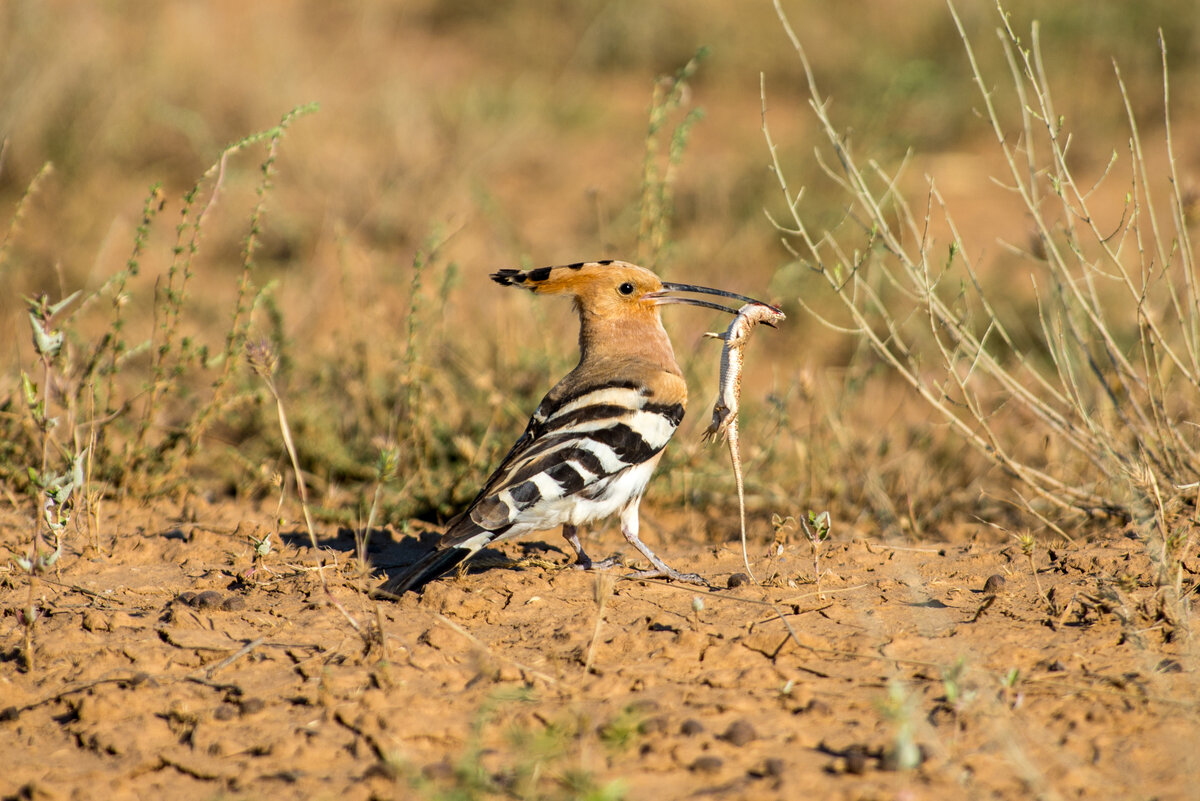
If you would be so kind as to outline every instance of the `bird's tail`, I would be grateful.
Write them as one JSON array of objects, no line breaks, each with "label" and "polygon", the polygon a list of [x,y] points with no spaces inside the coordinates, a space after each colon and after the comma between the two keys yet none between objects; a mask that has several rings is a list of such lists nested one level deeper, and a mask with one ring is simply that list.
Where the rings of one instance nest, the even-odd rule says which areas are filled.
[{"label": "bird's tail", "polygon": [[436,547],[402,572],[391,578],[379,588],[379,592],[396,596],[412,590],[417,590],[432,581],[445,575],[498,538],[503,531],[497,532],[483,528],[464,514],[449,521],[448,529]]},{"label": "bird's tail", "polygon": [[379,590],[383,593],[398,596],[412,590],[418,590],[426,584],[448,573],[480,549],[475,548],[456,546],[439,548],[429,553],[401,573],[390,578]]}]

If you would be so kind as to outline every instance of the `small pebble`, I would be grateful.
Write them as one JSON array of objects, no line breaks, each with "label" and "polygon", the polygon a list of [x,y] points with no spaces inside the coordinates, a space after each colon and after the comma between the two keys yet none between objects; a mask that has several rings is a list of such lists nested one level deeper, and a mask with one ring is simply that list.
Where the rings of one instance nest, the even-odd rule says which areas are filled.
[{"label": "small pebble", "polygon": [[680,732],[686,736],[694,736],[705,732],[705,727],[700,721],[693,718],[684,721],[681,725]]},{"label": "small pebble", "polygon": [[243,716],[254,714],[262,710],[266,707],[266,702],[260,698],[248,698],[240,701],[240,711]]},{"label": "small pebble", "polygon": [[237,708],[231,704],[224,704],[217,708],[214,713],[214,719],[221,721],[227,721],[233,719],[237,713]]},{"label": "small pebble", "polygon": [[213,590],[206,590],[194,596],[191,604],[198,608],[206,608],[215,607],[221,604],[224,599],[220,592]]},{"label": "small pebble", "polygon": [[446,761],[441,761],[426,765],[422,770],[422,775],[429,780],[447,780],[453,778],[455,773],[453,765]]},{"label": "small pebble", "polygon": [[697,758],[691,765],[689,769],[694,772],[707,773],[714,773],[720,770],[723,765],[723,760],[718,757],[710,755],[704,755]]},{"label": "small pebble", "polygon": [[729,575],[727,582],[727,588],[731,589],[746,585],[750,583],[750,577],[744,573],[739,572]]},{"label": "small pebble", "polygon": [[668,721],[666,717],[662,716],[657,716],[646,719],[639,725],[639,732],[643,734],[653,734],[664,733],[667,731]]},{"label": "small pebble", "polygon": [[813,698],[808,703],[801,711],[814,714],[831,714],[832,710],[829,704],[818,698]]},{"label": "small pebble", "polygon": [[986,581],[983,588],[984,593],[993,595],[998,593],[1003,590],[1007,582],[1004,576],[997,574],[989,576]]},{"label": "small pebble", "polygon": [[188,605],[194,605],[196,596],[196,592],[186,591],[177,595],[177,600]]},{"label": "small pebble", "polygon": [[629,704],[629,708],[634,711],[647,714],[658,711],[660,707],[659,703],[652,699],[644,698],[636,700]]},{"label": "small pebble", "polygon": [[743,719],[732,722],[721,738],[726,741],[737,747],[741,747],[758,738],[754,728],[750,722]]},{"label": "small pebble", "polygon": [[225,611],[235,611],[244,609],[246,605],[245,601],[241,596],[231,595],[224,600],[220,605],[220,608]]},{"label": "small pebble", "polygon": [[750,771],[749,775],[755,778],[778,778],[782,776],[785,770],[785,764],[783,760],[778,758],[768,758],[762,762],[759,766]]}]

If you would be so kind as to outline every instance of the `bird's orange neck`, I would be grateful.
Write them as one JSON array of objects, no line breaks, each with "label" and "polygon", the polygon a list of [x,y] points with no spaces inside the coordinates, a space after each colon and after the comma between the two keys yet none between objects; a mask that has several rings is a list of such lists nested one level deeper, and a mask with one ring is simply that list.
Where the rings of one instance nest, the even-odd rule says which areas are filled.
[{"label": "bird's orange neck", "polygon": [[675,359],[672,346],[656,309],[649,309],[642,313],[617,317],[609,315],[602,315],[581,307],[579,313],[581,327],[579,341],[581,366],[609,360],[624,360],[635,358],[646,365],[656,367],[665,372],[680,375],[681,371]]}]

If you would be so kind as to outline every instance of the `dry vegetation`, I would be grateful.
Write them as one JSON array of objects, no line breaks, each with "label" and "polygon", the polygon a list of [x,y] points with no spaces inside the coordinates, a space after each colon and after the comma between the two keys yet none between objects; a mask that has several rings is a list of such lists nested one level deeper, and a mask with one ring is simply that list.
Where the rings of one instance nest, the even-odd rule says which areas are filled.
[{"label": "dry vegetation", "polygon": [[[1200,547],[1200,298],[1192,240],[1200,214],[1200,24],[1173,4],[1014,3],[1005,9],[871,2],[849,19],[827,7],[717,2],[509,4],[422,1],[357,9],[257,5],[11,3],[0,16],[0,343],[0,548],[0,747],[16,766],[0,797],[257,796],[604,798],[694,794],[858,797],[1194,797],[1197,670],[1190,618]],[[558,572],[557,535],[497,552],[498,564],[394,604],[368,599],[372,567],[399,564],[477,489],[546,388],[572,365],[575,330],[566,308],[489,286],[487,271],[600,257],[633,258],[670,277],[778,299],[790,321],[752,344],[741,421],[752,553],[762,585],[709,594]],[[740,565],[734,485],[723,451],[699,442],[718,366],[705,315],[683,311],[667,319],[692,390],[692,409],[646,499],[647,525],[674,561],[722,579]]]}]

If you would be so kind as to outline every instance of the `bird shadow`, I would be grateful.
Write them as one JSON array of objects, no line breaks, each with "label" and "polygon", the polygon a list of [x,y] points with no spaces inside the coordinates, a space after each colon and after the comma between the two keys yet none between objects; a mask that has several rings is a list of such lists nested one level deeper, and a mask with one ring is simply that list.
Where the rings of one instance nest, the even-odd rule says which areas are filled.
[{"label": "bird shadow", "polygon": [[[389,576],[415,563],[436,546],[442,535],[436,531],[424,530],[410,534],[399,533],[389,528],[372,528],[367,539],[367,559],[372,569],[385,576]],[[523,561],[533,558],[558,560],[572,558],[562,546],[541,539],[513,543],[520,552],[515,556],[497,548],[484,548],[469,561],[463,571],[469,574],[479,574],[493,569],[524,570]],[[339,527],[335,534],[317,538],[318,547],[354,557],[358,552],[358,531],[349,527]],[[280,540],[284,543],[300,547],[309,546],[311,542],[306,528],[298,528],[280,533]]]},{"label": "bird shadow", "polygon": [[[370,530],[367,540],[367,560],[372,569],[388,576],[415,563],[435,547],[442,535],[434,530],[425,530],[412,534],[398,533],[389,528],[375,528]],[[497,548],[485,548],[479,551],[464,568],[466,574],[478,574],[494,569],[519,570],[526,568],[522,563],[529,559],[565,560],[572,561],[573,557],[566,549],[550,541],[538,539],[513,543],[520,553],[516,557]],[[358,552],[358,531],[349,527],[339,527],[335,534],[317,538],[317,547],[348,556],[356,556]],[[279,533],[281,543],[301,547],[311,546],[311,541],[306,528],[297,528]]]}]

